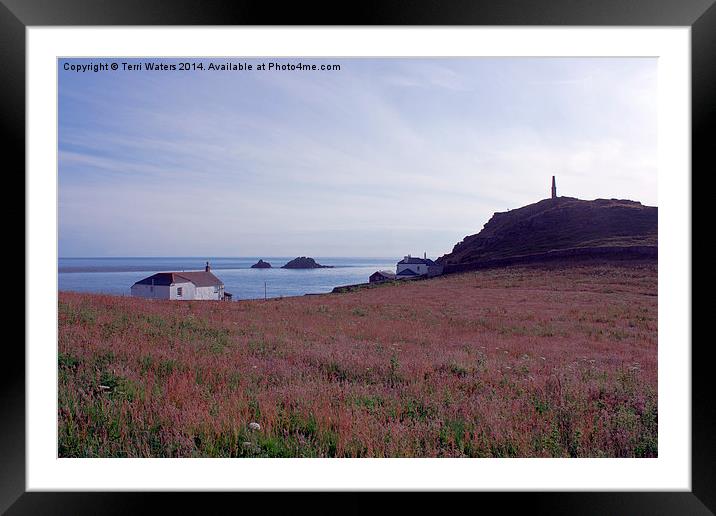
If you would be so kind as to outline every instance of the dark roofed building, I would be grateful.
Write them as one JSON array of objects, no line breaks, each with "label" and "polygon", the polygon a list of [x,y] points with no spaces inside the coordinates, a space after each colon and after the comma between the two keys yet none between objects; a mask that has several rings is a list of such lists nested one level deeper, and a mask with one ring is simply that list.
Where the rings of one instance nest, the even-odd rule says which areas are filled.
[{"label": "dark roofed building", "polygon": [[420,276],[434,276],[442,274],[442,266],[429,259],[424,254],[424,258],[413,257],[408,255],[397,263],[397,273],[399,277],[405,271],[409,270]]},{"label": "dark roofed building", "polygon": [[419,258],[408,256],[407,255],[404,259],[398,262],[398,265],[415,265],[419,264],[430,265],[434,265],[435,263],[433,260],[425,258]]},{"label": "dark roofed building", "polygon": [[388,281],[392,281],[396,279],[396,274],[389,271],[378,271],[369,276],[369,283],[376,283]]},{"label": "dark roofed building", "polygon": [[224,292],[224,283],[212,273],[208,261],[203,271],[159,272],[136,282],[131,288],[131,296],[155,299],[200,300],[222,300],[232,298]]}]

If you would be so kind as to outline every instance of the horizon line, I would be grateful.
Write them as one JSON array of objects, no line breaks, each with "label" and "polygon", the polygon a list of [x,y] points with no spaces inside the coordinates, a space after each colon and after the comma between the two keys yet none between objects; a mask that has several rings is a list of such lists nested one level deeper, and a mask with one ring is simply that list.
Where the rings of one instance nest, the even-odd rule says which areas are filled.
[{"label": "horizon line", "polygon": [[291,256],[295,258],[301,257],[324,258],[367,258],[376,259],[393,258],[393,256],[370,256],[346,255],[342,256],[316,255],[311,256],[307,255],[245,255],[226,256],[208,255],[185,256],[179,255],[175,255],[149,256],[151,255],[141,256],[58,256],[58,259],[116,259],[120,258],[129,259],[158,258],[180,258],[208,260],[215,259],[255,258],[259,259],[268,258],[291,258]]}]

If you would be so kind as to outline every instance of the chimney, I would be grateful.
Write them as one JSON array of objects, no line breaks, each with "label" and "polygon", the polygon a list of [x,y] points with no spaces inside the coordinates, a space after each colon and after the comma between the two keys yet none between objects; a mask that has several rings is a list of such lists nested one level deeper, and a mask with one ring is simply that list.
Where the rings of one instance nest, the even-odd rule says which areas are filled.
[{"label": "chimney", "polygon": [[552,183],[551,194],[551,198],[554,199],[557,197],[556,190],[556,185],[555,176],[552,176]]},{"label": "chimney", "polygon": [[424,252],[424,259],[426,259],[426,252]]},{"label": "chimney", "polygon": [[211,269],[208,261],[207,260],[205,267],[205,272],[210,272]]}]

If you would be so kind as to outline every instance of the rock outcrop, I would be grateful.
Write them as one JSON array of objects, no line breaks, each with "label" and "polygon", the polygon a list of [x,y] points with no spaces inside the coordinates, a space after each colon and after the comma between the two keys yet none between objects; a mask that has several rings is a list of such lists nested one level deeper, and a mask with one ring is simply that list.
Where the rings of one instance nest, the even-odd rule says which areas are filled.
[{"label": "rock outcrop", "polygon": [[326,268],[331,268],[334,266],[327,266],[318,264],[313,258],[307,257],[297,257],[281,267],[281,268],[292,269],[303,269]]},{"label": "rock outcrop", "polygon": [[260,258],[258,262],[257,263],[252,265],[251,268],[261,269],[266,268],[270,268],[272,267],[270,263],[266,262],[261,259]]},{"label": "rock outcrop", "polygon": [[658,208],[645,206],[638,202],[628,200],[600,199],[589,201],[566,197],[558,197],[554,199],[547,199],[511,211],[495,213],[479,233],[465,237],[451,252],[437,259],[437,263],[443,264],[445,272],[454,272],[489,266],[497,266],[554,259],[578,259],[591,258],[606,259],[657,258]]}]

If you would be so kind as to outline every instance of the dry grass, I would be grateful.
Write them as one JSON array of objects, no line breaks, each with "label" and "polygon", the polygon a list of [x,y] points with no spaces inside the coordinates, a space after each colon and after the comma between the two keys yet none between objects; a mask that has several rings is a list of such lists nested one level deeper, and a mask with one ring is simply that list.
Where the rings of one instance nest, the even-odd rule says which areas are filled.
[{"label": "dry grass", "polygon": [[[59,455],[75,457],[255,456],[326,457],[640,457],[657,455],[657,269],[655,263],[564,267],[519,267],[450,276],[344,294],[229,303],[153,301],[96,295],[59,293]],[[249,429],[250,422],[260,423],[260,430]]]}]

